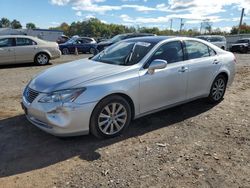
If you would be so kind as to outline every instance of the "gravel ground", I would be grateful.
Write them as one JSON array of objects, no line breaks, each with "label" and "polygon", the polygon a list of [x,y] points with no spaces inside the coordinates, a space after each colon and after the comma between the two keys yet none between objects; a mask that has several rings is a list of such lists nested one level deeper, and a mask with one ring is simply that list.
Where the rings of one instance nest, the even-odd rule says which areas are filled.
[{"label": "gravel ground", "polygon": [[137,187],[243,187],[250,187],[250,54],[245,55],[239,54],[237,58],[237,72],[234,84],[227,90],[224,101],[215,106],[209,105],[203,100],[199,100],[135,120],[124,135],[117,138],[106,140],[98,140],[92,136],[84,136],[64,139],[60,139],[45,133],[30,124],[25,118],[19,104],[22,89],[35,74],[49,67],[75,59],[83,58],[83,56],[64,56],[60,59],[53,61],[52,65],[42,67],[30,65],[0,66],[1,85],[0,96],[0,187],[8,188],[19,187]]}]

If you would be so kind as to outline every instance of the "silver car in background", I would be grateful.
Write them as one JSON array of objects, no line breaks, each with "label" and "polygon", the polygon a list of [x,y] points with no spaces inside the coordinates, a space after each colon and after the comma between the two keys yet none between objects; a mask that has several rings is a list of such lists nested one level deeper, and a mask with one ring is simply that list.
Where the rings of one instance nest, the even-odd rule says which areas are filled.
[{"label": "silver car in background", "polygon": [[50,42],[39,39],[31,36],[17,35],[7,35],[3,36],[0,36],[0,65],[3,64],[27,63],[29,63],[34,62],[39,65],[44,65],[48,64],[51,59],[59,58],[61,54],[58,44],[55,42]]},{"label": "silver car in background", "polygon": [[197,38],[207,41],[211,43],[224,50],[228,49],[227,48],[227,42],[225,37],[224,36],[216,35],[200,35],[202,36],[197,36]]},{"label": "silver car in background", "polygon": [[80,60],[53,67],[38,75],[32,79],[24,90],[22,101],[23,108],[29,121],[41,129],[54,135],[61,136],[67,136],[88,134],[89,132],[98,137],[104,138],[117,136],[130,124],[131,120],[144,116],[148,114],[193,100],[205,97],[214,103],[220,102],[223,98],[227,86],[233,82],[235,71],[235,58],[233,54],[202,40],[192,38],[155,36],[153,37],[145,37],[130,39],[116,43],[95,56],[91,60],[87,59]]}]

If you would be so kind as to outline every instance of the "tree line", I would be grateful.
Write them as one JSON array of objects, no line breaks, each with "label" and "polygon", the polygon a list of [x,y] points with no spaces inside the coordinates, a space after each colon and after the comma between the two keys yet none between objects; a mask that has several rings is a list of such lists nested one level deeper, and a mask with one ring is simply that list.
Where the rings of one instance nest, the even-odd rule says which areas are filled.
[{"label": "tree line", "polygon": [[[176,31],[168,29],[165,29],[161,30],[157,27],[151,27],[153,28],[145,27],[136,27],[132,26],[130,27],[118,24],[107,24],[102,22],[96,18],[91,18],[91,19],[83,21],[79,21],[69,24],[65,22],[61,24],[57,27],[52,27],[49,29],[55,29],[64,31],[64,34],[70,36],[77,35],[81,36],[85,36],[98,37],[96,38],[102,37],[106,38],[111,37],[118,34],[127,33],[139,32],[140,33],[152,33],[158,35],[179,35],[192,36],[196,36],[201,34],[199,29],[198,28],[188,29],[184,29],[180,31]],[[205,27],[205,33],[208,34],[224,35],[233,34],[237,34],[238,32],[238,26],[233,26],[230,32],[230,33],[223,31],[222,31],[218,28],[212,30],[211,27]],[[250,33],[250,26],[245,23],[241,26],[241,34]]]},{"label": "tree line", "polygon": [[[21,21],[19,21],[15,19],[11,21],[7,18],[3,17],[2,19],[1,17],[0,24],[0,28],[6,28],[21,29],[23,27],[20,22]],[[30,22],[31,23],[27,23],[26,26],[27,29],[35,29],[36,27],[36,25],[35,24]]]},{"label": "tree line", "polygon": [[[119,24],[108,24],[102,22],[96,18],[90,18],[92,19],[81,21],[73,22],[69,24],[65,22],[61,23],[59,26],[50,28],[48,29],[62,30],[65,35],[72,36],[77,35],[82,36],[86,36],[100,38],[108,38],[118,34],[139,32],[142,33],[153,33],[157,35],[180,35],[191,36],[200,35],[199,29],[195,28],[191,29],[178,31],[167,29],[160,30],[159,28],[155,27],[141,27],[127,26]],[[16,29],[21,29],[22,27],[21,22],[15,19],[12,21],[6,18],[0,18],[0,28],[7,28],[5,27]],[[209,28],[205,28],[206,34],[210,34],[225,35],[229,34],[228,32],[222,31],[218,28],[212,30],[210,26]],[[245,23],[240,27],[241,34],[246,33],[250,33],[250,26]],[[35,24],[31,22],[26,24],[26,29],[33,29],[37,28]],[[237,34],[239,27],[234,25],[231,30],[230,34]]]}]

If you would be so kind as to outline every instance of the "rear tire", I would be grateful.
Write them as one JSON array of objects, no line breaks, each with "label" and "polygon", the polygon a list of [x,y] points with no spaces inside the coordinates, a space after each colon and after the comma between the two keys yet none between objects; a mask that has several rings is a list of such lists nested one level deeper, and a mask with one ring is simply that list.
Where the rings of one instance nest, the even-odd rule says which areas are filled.
[{"label": "rear tire", "polygon": [[110,138],[115,137],[121,134],[129,125],[131,121],[131,108],[128,102],[122,97],[118,95],[115,95],[105,98],[98,103],[93,112],[91,117],[90,124],[90,132],[95,136],[98,138]]},{"label": "rear tire", "polygon": [[211,85],[210,93],[208,98],[209,102],[214,103],[218,103],[222,101],[225,93],[227,84],[227,80],[225,76],[223,75],[218,75],[213,82],[212,87]]},{"label": "rear tire", "polygon": [[50,58],[48,54],[44,53],[38,53],[35,57],[35,63],[38,65],[47,65],[49,62]]},{"label": "rear tire", "polygon": [[96,53],[96,49],[94,48],[90,48],[89,52],[91,52],[89,53],[94,55]]},{"label": "rear tire", "polygon": [[62,51],[63,56],[64,55],[68,55],[69,53],[69,49],[67,48],[63,48]]}]

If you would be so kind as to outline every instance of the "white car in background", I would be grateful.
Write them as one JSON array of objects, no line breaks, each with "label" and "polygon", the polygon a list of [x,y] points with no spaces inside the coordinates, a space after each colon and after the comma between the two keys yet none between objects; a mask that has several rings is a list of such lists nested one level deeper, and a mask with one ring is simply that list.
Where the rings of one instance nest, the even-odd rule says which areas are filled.
[{"label": "white car in background", "polygon": [[216,35],[203,35],[195,37],[209,42],[215,45],[224,50],[228,49],[227,48],[227,42],[225,37],[224,36]]},{"label": "white car in background", "polygon": [[51,59],[59,58],[61,55],[58,44],[55,42],[50,42],[39,39],[31,36],[15,35],[6,35],[4,36],[0,36],[0,65],[5,64],[25,63],[29,63],[34,62],[39,65],[44,65],[48,64]]}]

